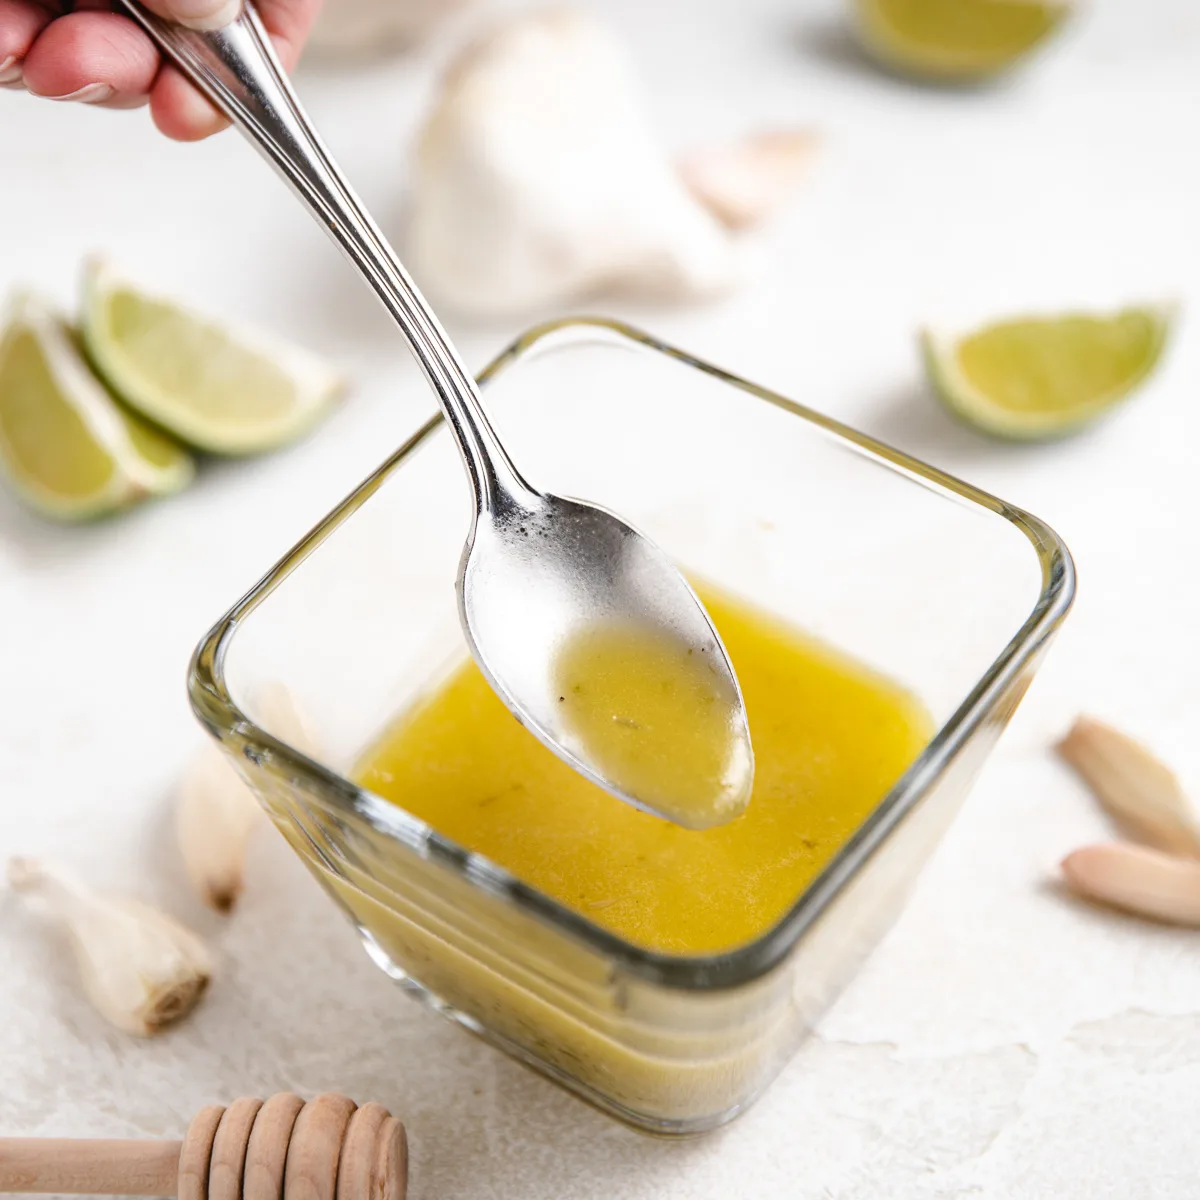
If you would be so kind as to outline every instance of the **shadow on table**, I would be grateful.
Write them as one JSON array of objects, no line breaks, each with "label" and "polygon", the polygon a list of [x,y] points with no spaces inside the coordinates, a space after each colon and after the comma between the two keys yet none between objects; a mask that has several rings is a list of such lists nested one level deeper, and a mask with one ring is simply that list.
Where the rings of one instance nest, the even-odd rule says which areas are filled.
[{"label": "shadow on table", "polygon": [[1084,430],[1065,441],[1054,439],[1042,442],[1005,440],[979,432],[955,417],[931,394],[928,385],[916,381],[881,397],[869,415],[860,422],[863,431],[921,460],[986,489],[991,487],[999,468],[1008,468],[1017,463],[1029,466],[1061,458],[1066,444],[1085,444],[1092,431]]},{"label": "shadow on table", "polygon": [[814,59],[829,67],[878,80],[889,75],[872,60],[864,50],[854,32],[849,13],[836,16],[823,16],[803,23],[793,29],[792,42],[800,54]]},{"label": "shadow on table", "polygon": [[867,418],[862,421],[863,430],[882,441],[943,469],[954,472],[1002,457],[1009,448],[972,429],[948,413],[930,392],[928,386],[920,382],[913,382],[881,397]]},{"label": "shadow on table", "polygon": [[85,553],[89,544],[94,538],[89,537],[89,525],[67,525],[41,516],[28,507],[5,485],[0,490],[0,544],[24,565],[36,566]]}]

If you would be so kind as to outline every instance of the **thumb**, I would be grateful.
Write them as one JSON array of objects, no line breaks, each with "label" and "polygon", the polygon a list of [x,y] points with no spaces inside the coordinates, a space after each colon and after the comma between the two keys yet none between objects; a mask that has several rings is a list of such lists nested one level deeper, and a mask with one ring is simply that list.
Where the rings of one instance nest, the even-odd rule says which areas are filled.
[{"label": "thumb", "polygon": [[196,30],[207,31],[218,29],[232,22],[240,13],[243,0],[142,0],[146,7],[162,18]]}]

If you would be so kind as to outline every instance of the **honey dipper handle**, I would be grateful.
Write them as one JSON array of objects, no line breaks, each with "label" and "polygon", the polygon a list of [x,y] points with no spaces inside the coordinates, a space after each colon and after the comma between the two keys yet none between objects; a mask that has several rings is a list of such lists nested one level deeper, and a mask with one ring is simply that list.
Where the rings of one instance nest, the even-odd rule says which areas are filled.
[{"label": "honey dipper handle", "polygon": [[9,1138],[0,1140],[0,1192],[154,1196],[171,1197],[176,1196],[178,1168],[182,1143],[177,1141],[95,1140]]}]

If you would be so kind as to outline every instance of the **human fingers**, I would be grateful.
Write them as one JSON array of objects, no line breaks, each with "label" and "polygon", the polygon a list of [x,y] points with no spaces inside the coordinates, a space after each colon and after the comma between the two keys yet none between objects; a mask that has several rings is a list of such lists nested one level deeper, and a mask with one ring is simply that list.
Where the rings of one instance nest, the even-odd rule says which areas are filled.
[{"label": "human fingers", "polygon": [[[151,114],[158,129],[170,138],[181,141],[201,140],[217,132],[229,123],[173,66],[164,65],[151,90],[150,98]],[[235,19],[241,8],[241,0],[143,0],[149,9],[165,19],[202,31],[218,29]]]},{"label": "human fingers", "polygon": [[[166,136],[183,141],[200,140],[225,127],[229,122],[172,67],[165,65],[151,92],[151,112],[156,125]],[[261,0],[258,10],[283,66],[290,70],[298,60],[320,6],[320,0]]]},{"label": "human fingers", "polygon": [[146,7],[163,18],[196,30],[209,31],[221,28],[233,21],[241,10],[241,0],[142,0]]},{"label": "human fingers", "polygon": [[23,74],[26,89],[34,95],[59,100],[72,100],[111,107],[132,107],[145,103],[158,71],[159,61],[156,48],[132,20],[111,11],[78,11],[54,19],[41,31],[24,57]]},{"label": "human fingers", "polygon": [[[261,0],[257,7],[264,24],[273,37],[286,66],[294,65],[315,20],[322,0]],[[218,29],[234,20],[241,10],[242,0],[142,0],[148,8],[165,18],[198,30]],[[284,55],[290,53],[290,62]]]},{"label": "human fingers", "polygon": [[291,70],[297,63],[320,9],[322,0],[259,0],[258,10],[265,26],[271,35],[274,46],[285,68]]},{"label": "human fingers", "polygon": [[173,66],[163,65],[150,92],[150,108],[155,125],[163,134],[175,140],[187,142],[205,139],[230,124],[195,87]]},{"label": "human fingers", "polygon": [[0,0],[0,86],[18,88],[23,87],[23,61],[37,37],[50,22],[53,14],[48,8],[31,0]]}]

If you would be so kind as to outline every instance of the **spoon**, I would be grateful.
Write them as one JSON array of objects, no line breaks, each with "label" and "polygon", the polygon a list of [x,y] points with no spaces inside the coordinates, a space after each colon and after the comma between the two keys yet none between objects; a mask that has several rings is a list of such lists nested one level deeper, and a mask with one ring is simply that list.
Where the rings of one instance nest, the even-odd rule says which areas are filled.
[{"label": "spoon", "polygon": [[[225,28],[202,33],[163,20],[131,0],[122,1],[155,42],[240,130],[293,188],[392,314],[435,393],[466,468],[476,507],[456,582],[460,617],[471,652],[487,680],[518,720],[573,768],[624,801],[691,828],[704,828],[736,817],[748,801],[753,775],[753,758],[744,703],[730,660],[708,615],[687,581],[659,547],[614,514],[596,505],[537,491],[517,470],[483,408],[478,389],[430,308],[343,177],[303,111],[254,9],[249,5]],[[636,745],[613,748],[608,728],[572,720],[557,661],[564,648],[596,634],[652,640],[664,650],[657,659],[675,665],[670,687],[682,696],[680,712],[644,725],[637,712],[613,713],[611,727],[642,740]],[[725,744],[701,772],[685,760],[674,764],[676,779],[645,767],[671,759],[661,731],[687,724],[689,707],[702,707]]]}]

